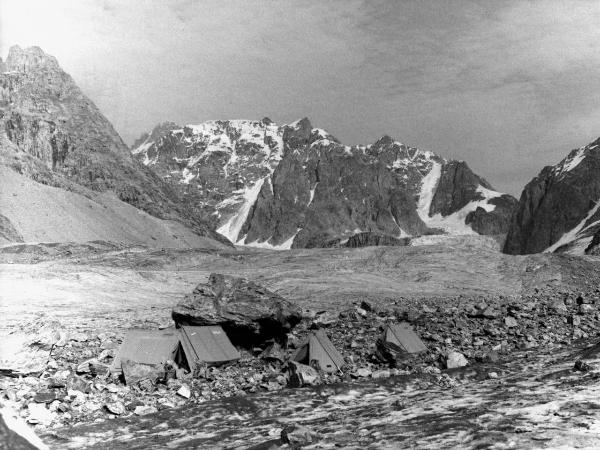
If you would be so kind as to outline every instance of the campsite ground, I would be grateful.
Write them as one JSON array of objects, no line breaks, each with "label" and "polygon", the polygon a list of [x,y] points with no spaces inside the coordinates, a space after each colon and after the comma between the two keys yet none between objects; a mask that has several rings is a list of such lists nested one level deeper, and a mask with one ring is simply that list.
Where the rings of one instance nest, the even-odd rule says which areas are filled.
[{"label": "campsite ground", "polygon": [[[598,260],[544,254],[521,257],[499,254],[492,239],[463,238],[413,247],[375,247],[359,249],[326,249],[277,252],[253,249],[199,250],[151,250],[141,247],[122,248],[101,242],[90,246],[21,245],[0,251],[0,336],[17,330],[32,331],[41,323],[58,322],[65,331],[93,336],[113,334],[117,340],[131,327],[154,328],[171,324],[170,308],[212,272],[248,277],[308,309],[341,312],[366,300],[381,309],[419,311],[428,304],[430,317],[445,316],[439,312],[460,305],[466,309],[472,302],[523,298],[525,303],[537,301],[528,295],[540,292],[544,299],[575,297],[581,292],[592,293],[598,285]],[[291,390],[253,394],[237,400],[209,400],[200,408],[186,403],[178,410],[71,428],[41,428],[54,447],[75,447],[96,442],[99,447],[152,447],[202,445],[243,447],[268,440],[287,422],[305,423],[319,433],[322,446],[347,445],[351,443],[432,447],[464,445],[509,447],[565,445],[558,437],[577,423],[573,436],[582,445],[600,438],[598,406],[585,396],[594,394],[593,374],[571,373],[576,351],[572,345],[572,325],[565,323],[556,335],[534,327],[526,330],[538,344],[532,350],[504,353],[496,368],[476,364],[452,374],[442,389],[439,375],[419,374],[404,378],[297,391]],[[456,321],[441,320],[427,345],[441,348],[449,337],[458,350],[483,342],[482,352],[493,339],[477,331],[464,342],[456,337]],[[201,432],[185,439],[179,434],[184,427],[197,429],[202,422]],[[376,331],[375,321],[364,324],[368,336]],[[590,323],[584,336],[594,337],[597,329]],[[550,420],[555,430],[541,429],[540,422]],[[513,417],[519,407],[527,407],[525,417]],[[501,418],[507,414],[520,424],[513,426]],[[544,374],[557,371],[560,376],[539,379]],[[338,333],[336,345],[343,345],[344,333]],[[498,379],[487,379],[490,371],[498,372]],[[258,411],[272,409],[268,418]],[[569,394],[580,400],[569,403]],[[527,340],[525,334],[511,338]],[[130,436],[125,443],[119,436]]]}]

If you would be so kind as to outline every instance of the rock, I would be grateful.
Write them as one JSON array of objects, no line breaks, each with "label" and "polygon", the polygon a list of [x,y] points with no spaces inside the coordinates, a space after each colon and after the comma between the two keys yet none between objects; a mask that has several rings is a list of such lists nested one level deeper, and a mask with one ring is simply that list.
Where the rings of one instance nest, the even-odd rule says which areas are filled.
[{"label": "rock", "polygon": [[97,363],[99,362],[95,359],[90,359],[85,361],[78,365],[76,369],[76,373],[80,374],[85,373],[90,373],[90,365],[93,363]]},{"label": "rock", "polygon": [[116,415],[120,415],[125,414],[126,410],[125,405],[121,402],[110,402],[105,405],[105,408],[111,413]]},{"label": "rock", "polygon": [[287,358],[286,352],[279,344],[275,342],[269,346],[260,354],[260,358],[269,361],[277,361],[283,363]]},{"label": "rock", "polygon": [[158,411],[156,407],[146,405],[142,405],[140,406],[136,406],[134,410],[134,414],[141,416],[157,412]]},{"label": "rock", "polygon": [[389,378],[391,375],[391,371],[386,369],[381,369],[383,370],[379,370],[373,371],[371,375],[372,379],[382,379]]},{"label": "rock", "polygon": [[493,379],[494,379],[498,378],[498,374],[495,372],[492,372],[488,373],[488,378]]},{"label": "rock", "polygon": [[563,300],[554,298],[556,299],[551,300],[548,306],[551,312],[558,315],[563,315],[567,313],[568,309]]},{"label": "rock", "polygon": [[463,354],[455,351],[448,352],[446,359],[446,368],[448,369],[464,367],[469,363]]},{"label": "rock", "polygon": [[321,378],[319,374],[315,369],[311,367],[294,361],[288,362],[289,380],[289,385],[292,387],[297,387],[317,385],[321,383]]},{"label": "rock", "polygon": [[212,273],[207,284],[200,284],[173,309],[172,316],[177,325],[221,325],[234,345],[250,348],[269,339],[275,339],[279,341],[285,341],[286,335],[302,318],[301,309],[284,298],[253,282],[241,278]]},{"label": "rock", "polygon": [[572,325],[575,326],[579,326],[581,323],[581,317],[573,315],[572,315],[567,318],[567,323]]},{"label": "rock", "polygon": [[126,384],[133,385],[145,380],[149,380],[153,385],[156,381],[165,377],[165,369],[163,364],[144,364],[127,359],[122,359],[122,366],[123,374]]},{"label": "rock", "polygon": [[35,394],[34,399],[33,397],[34,402],[41,403],[51,403],[57,399],[58,398],[57,393],[56,391],[52,390],[43,390],[45,391],[40,391]]},{"label": "rock", "polygon": [[283,443],[288,444],[293,448],[299,448],[303,446],[309,445],[317,441],[318,435],[306,427],[298,424],[291,424],[284,427],[281,432],[281,439]]},{"label": "rock", "polygon": [[327,327],[333,325],[337,323],[339,319],[337,314],[332,311],[323,311],[317,313],[311,325],[311,328],[316,328]]},{"label": "rock", "polygon": [[188,399],[191,397],[191,393],[190,388],[186,385],[184,384],[178,389],[177,394],[178,395],[184,398]]},{"label": "rock", "polygon": [[[569,231],[573,229],[585,219],[594,207],[593,200],[597,199],[600,191],[600,177],[598,177],[598,168],[600,164],[600,154],[597,150],[600,139],[584,147],[574,150],[557,165],[544,167],[539,174],[525,186],[515,213],[512,217],[510,226],[503,251],[509,254],[521,254],[540,253],[554,244]],[[567,241],[560,251],[574,244],[576,240],[585,238],[588,234],[582,233]]]},{"label": "rock", "polygon": [[358,368],[352,375],[358,378],[366,378],[372,375],[372,371],[370,369],[366,368]]},{"label": "rock", "polygon": [[575,371],[586,372],[591,370],[592,368],[589,364],[581,360],[577,360],[574,365],[574,369]]},{"label": "rock", "polygon": [[507,328],[513,328],[518,326],[518,324],[516,320],[512,317],[509,316],[504,318],[504,323]]},{"label": "rock", "polygon": [[579,307],[579,313],[583,315],[588,314],[592,314],[595,312],[595,308],[590,304],[580,304]]}]

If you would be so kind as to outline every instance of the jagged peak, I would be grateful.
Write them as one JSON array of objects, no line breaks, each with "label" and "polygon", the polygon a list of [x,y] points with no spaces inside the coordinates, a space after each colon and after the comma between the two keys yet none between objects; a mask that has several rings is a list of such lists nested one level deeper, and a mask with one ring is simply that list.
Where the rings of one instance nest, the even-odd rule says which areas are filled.
[{"label": "jagged peak", "polygon": [[303,118],[295,121],[284,126],[286,127],[298,130],[301,129],[305,130],[308,129],[308,130],[312,130],[312,125],[307,116]]},{"label": "jagged peak", "polygon": [[23,49],[17,45],[13,45],[9,50],[8,56],[5,65],[5,70],[9,71],[26,72],[44,67],[47,68],[60,69],[57,59],[53,56],[46,54],[40,47],[34,46]]}]

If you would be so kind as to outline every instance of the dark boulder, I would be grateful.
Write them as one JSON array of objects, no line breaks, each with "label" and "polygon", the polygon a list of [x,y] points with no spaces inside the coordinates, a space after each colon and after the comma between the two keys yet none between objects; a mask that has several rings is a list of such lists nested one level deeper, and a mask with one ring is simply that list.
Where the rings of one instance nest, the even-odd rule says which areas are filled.
[{"label": "dark boulder", "polygon": [[287,334],[302,318],[301,309],[284,298],[253,282],[242,278],[212,273],[209,278],[208,283],[201,283],[173,309],[172,316],[177,326],[184,325],[195,325],[200,326],[219,325],[223,328],[234,345],[250,348],[261,344],[270,339],[284,342]]}]

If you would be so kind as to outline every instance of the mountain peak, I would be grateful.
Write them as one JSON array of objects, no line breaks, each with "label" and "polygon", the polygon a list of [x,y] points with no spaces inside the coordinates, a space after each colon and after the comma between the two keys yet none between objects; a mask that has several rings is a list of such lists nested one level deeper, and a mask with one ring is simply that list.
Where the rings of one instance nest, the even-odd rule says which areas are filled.
[{"label": "mountain peak", "polygon": [[52,56],[45,53],[40,47],[34,46],[23,49],[19,45],[14,45],[9,50],[8,56],[6,61],[4,70],[9,71],[24,72],[28,72],[35,69],[46,68],[58,69],[59,67],[58,61]]}]

